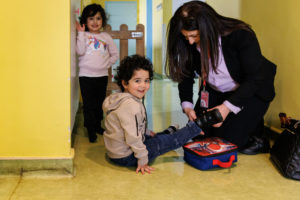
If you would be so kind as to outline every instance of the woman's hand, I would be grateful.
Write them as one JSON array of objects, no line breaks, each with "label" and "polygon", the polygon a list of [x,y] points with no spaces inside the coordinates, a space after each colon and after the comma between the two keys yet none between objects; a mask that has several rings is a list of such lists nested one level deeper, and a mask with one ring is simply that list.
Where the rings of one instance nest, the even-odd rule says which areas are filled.
[{"label": "woman's hand", "polygon": [[[216,109],[218,109],[222,116],[223,120],[224,121],[228,115],[231,111],[228,107],[223,104],[219,105],[215,107],[208,110],[209,111]],[[218,123],[213,125],[212,126],[217,128],[221,126],[222,126],[222,124],[223,122]]]},{"label": "woman's hand", "polygon": [[[189,108],[184,108],[183,110],[185,114],[186,114],[190,121],[195,121],[197,118],[196,114],[194,110],[195,109]],[[200,133],[200,135],[204,135],[205,134],[202,130]]]},{"label": "woman's hand", "polygon": [[139,172],[140,170],[143,176],[145,173],[146,172],[150,174],[151,172],[155,170],[155,169],[146,164],[142,166],[138,166],[136,170],[137,175]]},{"label": "woman's hand", "polygon": [[81,25],[78,21],[74,22],[76,23],[76,28],[78,32],[84,32],[85,31],[85,27],[84,23],[81,27]]},{"label": "woman's hand", "polygon": [[183,110],[185,114],[186,114],[190,121],[193,121],[197,119],[196,113],[195,113],[194,109],[190,108],[184,108]]}]

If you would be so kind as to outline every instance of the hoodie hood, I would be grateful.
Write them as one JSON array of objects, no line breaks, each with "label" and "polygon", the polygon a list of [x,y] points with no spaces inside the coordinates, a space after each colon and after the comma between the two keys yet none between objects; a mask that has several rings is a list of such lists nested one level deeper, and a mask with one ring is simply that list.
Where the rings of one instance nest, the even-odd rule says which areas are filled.
[{"label": "hoodie hood", "polygon": [[128,99],[133,99],[138,102],[142,102],[140,100],[129,93],[116,93],[109,96],[104,100],[103,105],[103,110],[107,116],[111,111],[112,111],[117,109],[121,104],[124,101]]}]

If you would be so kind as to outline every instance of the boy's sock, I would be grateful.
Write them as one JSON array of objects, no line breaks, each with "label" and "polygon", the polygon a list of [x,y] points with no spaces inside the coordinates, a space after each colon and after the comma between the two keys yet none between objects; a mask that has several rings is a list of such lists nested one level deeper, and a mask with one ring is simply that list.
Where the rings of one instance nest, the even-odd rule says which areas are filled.
[{"label": "boy's sock", "polygon": [[179,129],[179,125],[177,124],[175,124],[170,126],[165,130],[162,132],[166,134],[171,134],[175,132]]}]

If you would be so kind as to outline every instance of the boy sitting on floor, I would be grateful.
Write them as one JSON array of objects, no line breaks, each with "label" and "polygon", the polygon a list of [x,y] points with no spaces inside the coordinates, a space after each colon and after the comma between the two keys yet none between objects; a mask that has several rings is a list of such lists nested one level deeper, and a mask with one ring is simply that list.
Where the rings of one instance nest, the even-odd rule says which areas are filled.
[{"label": "boy sitting on floor", "polygon": [[153,71],[151,62],[144,57],[138,55],[134,55],[125,58],[121,61],[120,65],[117,69],[117,75],[115,78],[123,93],[116,93],[111,95],[106,98],[103,104],[103,109],[106,115],[105,120],[105,125],[106,129],[104,133],[104,141],[108,156],[112,162],[124,166],[137,166],[136,173],[151,173],[154,169],[147,164],[153,160],[158,156],[182,146],[188,141],[201,133],[202,131],[199,125],[195,122],[190,121],[185,127],[170,134],[165,133],[151,134],[151,132],[147,130],[147,116],[145,108],[142,101],[150,86],[150,82],[153,77]]}]

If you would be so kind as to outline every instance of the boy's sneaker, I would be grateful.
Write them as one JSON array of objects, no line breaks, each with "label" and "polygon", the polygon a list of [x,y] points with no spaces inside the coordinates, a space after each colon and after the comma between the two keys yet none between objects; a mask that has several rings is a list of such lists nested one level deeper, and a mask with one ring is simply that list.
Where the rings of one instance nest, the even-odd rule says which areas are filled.
[{"label": "boy's sneaker", "polygon": [[223,121],[222,115],[221,114],[218,109],[213,109],[215,110],[208,111],[200,114],[195,121],[195,122],[200,128],[207,127],[212,126],[210,125],[216,124]]},{"label": "boy's sneaker", "polygon": [[162,131],[167,134],[171,134],[175,132],[179,129],[179,125],[177,124],[176,124],[169,126],[166,130]]}]

